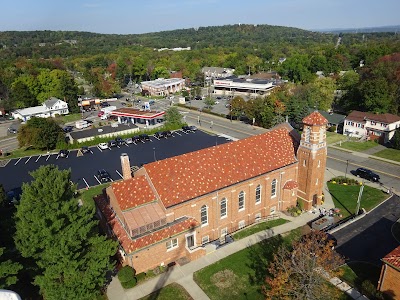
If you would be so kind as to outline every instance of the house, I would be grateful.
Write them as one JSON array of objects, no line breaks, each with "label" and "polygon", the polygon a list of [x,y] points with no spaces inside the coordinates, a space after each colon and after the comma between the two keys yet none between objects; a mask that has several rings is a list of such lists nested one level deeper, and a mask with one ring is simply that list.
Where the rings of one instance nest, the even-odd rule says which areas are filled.
[{"label": "house", "polygon": [[[332,127],[336,127],[335,128],[334,132],[339,132],[341,133],[343,129],[344,121],[346,117],[346,115],[339,114],[331,112],[321,111],[323,110],[317,110],[322,116],[326,118],[328,122],[327,126],[328,128]],[[310,114],[313,110],[314,109],[310,109]]]},{"label": "house", "polygon": [[97,213],[103,226],[110,236],[119,241],[121,263],[132,266],[139,273],[159,266],[183,261],[194,260],[206,254],[208,248],[225,242],[228,235],[247,226],[266,219],[296,204],[298,199],[302,199],[305,209],[321,204],[327,153],[326,138],[326,128],[327,120],[317,111],[303,119],[304,129],[302,137],[287,123],[281,124],[263,134],[146,164],[132,175],[128,155],[122,153],[121,158],[123,181],[112,183],[102,194],[95,198]]},{"label": "house", "polygon": [[12,116],[17,119],[21,119],[22,121],[26,121],[33,117],[39,117],[43,118],[54,117],[58,115],[64,115],[69,113],[68,104],[60,99],[53,97],[45,101],[42,105],[38,106],[21,109],[16,110],[12,112]]},{"label": "house", "polygon": [[370,139],[378,139],[380,143],[386,143],[390,141],[394,134],[396,129],[400,127],[400,118],[399,116],[387,113],[383,114],[376,114],[365,112],[356,111],[352,111],[345,119],[344,123],[343,134],[354,137],[363,138],[367,140]]},{"label": "house", "polygon": [[391,299],[396,299],[400,298],[400,246],[392,251],[383,258],[382,259],[383,264],[382,267],[379,281],[378,282],[378,290],[386,293],[391,296]]}]

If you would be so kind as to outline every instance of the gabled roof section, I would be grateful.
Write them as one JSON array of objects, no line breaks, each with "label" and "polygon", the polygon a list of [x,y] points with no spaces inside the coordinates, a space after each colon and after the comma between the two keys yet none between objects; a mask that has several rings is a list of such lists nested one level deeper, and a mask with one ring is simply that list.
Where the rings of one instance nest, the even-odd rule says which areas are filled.
[{"label": "gabled roof section", "polygon": [[394,123],[400,121],[400,117],[399,116],[387,113],[383,114],[376,114],[365,112],[357,111],[353,111],[345,118],[348,120],[354,121],[363,122],[367,120],[384,123],[389,124]]},{"label": "gabled roof section", "polygon": [[51,108],[59,101],[60,101],[60,99],[53,97],[51,97],[51,98],[45,101],[44,103],[46,107]]},{"label": "gabled roof section", "polygon": [[400,271],[400,246],[396,248],[391,252],[385,256],[382,260],[384,262],[394,267],[398,270]]},{"label": "gabled roof section", "polygon": [[150,179],[165,207],[169,207],[243,181],[297,162],[295,155],[294,143],[287,128],[278,128],[268,132],[241,140],[208,148],[144,165]]},{"label": "gabled roof section", "polygon": [[309,125],[324,125],[328,124],[328,120],[317,111],[314,111],[309,115],[305,117],[302,121],[304,124]]},{"label": "gabled roof section", "polygon": [[145,248],[149,246],[163,241],[193,229],[200,225],[194,218],[182,218],[182,221],[176,220],[169,226],[167,226],[136,239],[131,239],[126,231],[116,217],[116,215],[106,201],[106,200],[102,194],[94,198],[97,205],[106,219],[108,224],[111,228],[116,238],[127,254]]},{"label": "gabled roof section", "polygon": [[111,185],[113,191],[117,199],[120,206],[121,210],[125,210],[139,206],[156,200],[156,196],[154,195],[153,191],[150,186],[148,181],[145,176],[139,176],[126,180],[115,182]]}]

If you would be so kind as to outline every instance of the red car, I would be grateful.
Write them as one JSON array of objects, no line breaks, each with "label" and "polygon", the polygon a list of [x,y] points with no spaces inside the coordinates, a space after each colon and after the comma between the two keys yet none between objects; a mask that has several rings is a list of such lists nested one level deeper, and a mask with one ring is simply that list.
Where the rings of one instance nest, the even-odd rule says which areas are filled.
[{"label": "red car", "polygon": [[98,117],[102,117],[100,116],[104,115],[104,111],[101,111],[98,113]]}]

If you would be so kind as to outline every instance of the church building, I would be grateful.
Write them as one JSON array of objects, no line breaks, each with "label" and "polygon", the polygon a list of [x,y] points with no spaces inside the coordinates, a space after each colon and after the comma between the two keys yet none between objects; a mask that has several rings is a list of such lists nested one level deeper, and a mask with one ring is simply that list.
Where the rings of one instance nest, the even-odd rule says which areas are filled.
[{"label": "church building", "polygon": [[313,205],[321,205],[324,176],[327,155],[326,132],[327,121],[319,112],[314,112],[303,119],[304,130],[301,136],[287,123],[283,123],[262,134],[166,159],[146,164],[132,175],[128,156],[124,153],[121,157],[123,176],[122,181],[112,183],[103,194],[95,198],[98,215],[108,234],[118,241],[122,263],[132,266],[138,273],[143,272],[161,265],[196,259],[206,254],[206,245],[211,242],[223,243],[228,235],[247,226],[263,220],[274,214],[296,205],[297,201],[302,201],[306,210],[311,209]]}]

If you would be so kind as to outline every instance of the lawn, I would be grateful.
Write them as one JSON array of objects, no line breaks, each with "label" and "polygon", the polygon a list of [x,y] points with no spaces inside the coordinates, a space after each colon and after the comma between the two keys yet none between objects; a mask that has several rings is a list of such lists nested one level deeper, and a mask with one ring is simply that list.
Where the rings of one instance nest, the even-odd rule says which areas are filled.
[{"label": "lawn", "polygon": [[[335,205],[335,207],[340,208],[342,216],[345,217],[350,216],[350,214],[354,214],[356,209],[358,196],[359,195],[360,187],[359,185],[346,185],[335,184],[328,182],[327,184],[331,195]],[[365,185],[361,199],[361,204],[360,208],[364,208],[368,211],[386,199],[388,195],[381,190]]]},{"label": "lawn", "polygon": [[145,297],[139,299],[142,300],[152,300],[156,299],[159,300],[168,300],[172,299],[177,300],[193,300],[193,299],[183,287],[176,283],[172,283],[153,293]]},{"label": "lawn", "polygon": [[346,142],[342,142],[340,146],[339,145],[335,145],[341,148],[353,151],[360,152],[364,151],[377,146],[378,145],[376,142],[372,141],[358,142],[353,142],[350,141]]},{"label": "lawn", "polygon": [[74,122],[82,119],[82,115],[79,113],[73,113],[75,114],[70,114],[61,116],[56,118],[56,120],[60,120],[61,122],[65,124],[65,123]]},{"label": "lawn", "polygon": [[289,246],[294,239],[298,239],[303,234],[303,228],[298,228],[283,236],[279,235],[263,241],[233,254],[225,258],[194,273],[194,279],[197,283],[211,299],[266,299],[262,292],[262,287],[265,281],[267,274],[268,263],[272,260],[273,254],[281,245],[285,245]]},{"label": "lawn", "polygon": [[233,234],[232,236],[234,240],[238,240],[251,235],[258,232],[287,223],[290,221],[283,219],[278,219],[274,220],[263,222],[258,223],[252,226],[250,226],[238,232]]},{"label": "lawn", "polygon": [[102,193],[102,190],[110,185],[110,183],[106,183],[104,184],[98,185],[90,188],[86,190],[81,190],[80,189],[78,198],[82,199],[83,203],[89,206],[93,206],[93,208],[95,204],[94,203],[93,197],[98,195]]},{"label": "lawn", "polygon": [[344,135],[337,133],[328,131],[327,133],[326,131],[326,141],[328,145],[341,141],[343,142],[347,140],[347,137]]},{"label": "lawn", "polygon": [[394,149],[392,149],[388,148],[390,149],[385,149],[373,154],[375,156],[391,160],[395,161],[400,162],[400,150]]}]

